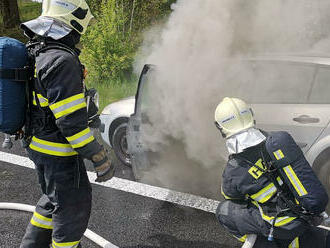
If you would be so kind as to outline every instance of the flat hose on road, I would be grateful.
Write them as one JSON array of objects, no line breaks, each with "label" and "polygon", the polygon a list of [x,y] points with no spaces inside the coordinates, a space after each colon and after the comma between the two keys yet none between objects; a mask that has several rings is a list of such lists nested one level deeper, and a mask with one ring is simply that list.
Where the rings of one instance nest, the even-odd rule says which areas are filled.
[{"label": "flat hose on road", "polygon": [[[119,247],[114,245],[97,234],[87,229],[84,234],[84,236],[98,245],[103,248],[119,248]],[[30,205],[23,204],[17,203],[11,203],[1,202],[0,205],[0,209],[5,210],[17,210],[22,211],[29,212],[33,213],[35,211],[35,207]]]}]

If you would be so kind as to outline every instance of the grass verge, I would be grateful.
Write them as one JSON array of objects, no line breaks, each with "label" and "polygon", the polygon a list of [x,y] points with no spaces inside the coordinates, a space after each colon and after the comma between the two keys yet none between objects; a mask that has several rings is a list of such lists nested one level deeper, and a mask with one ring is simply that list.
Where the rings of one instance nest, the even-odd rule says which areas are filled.
[{"label": "grass verge", "polygon": [[121,82],[119,81],[110,80],[105,82],[99,83],[88,81],[86,83],[87,87],[90,88],[94,88],[99,92],[100,100],[100,111],[101,111],[109,104],[130,96],[134,96],[136,92],[137,86],[137,80],[133,80]]}]

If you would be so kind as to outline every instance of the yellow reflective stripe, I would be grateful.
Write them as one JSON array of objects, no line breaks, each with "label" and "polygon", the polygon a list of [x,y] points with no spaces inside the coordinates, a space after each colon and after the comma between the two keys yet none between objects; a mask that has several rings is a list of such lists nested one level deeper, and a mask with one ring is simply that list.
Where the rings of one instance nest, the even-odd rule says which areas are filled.
[{"label": "yellow reflective stripe", "polygon": [[32,92],[33,98],[33,105],[37,106],[37,104],[35,98],[35,91]]},{"label": "yellow reflective stripe", "polygon": [[297,237],[290,243],[289,248],[299,248],[299,237]]},{"label": "yellow reflective stripe", "polygon": [[48,100],[48,99],[44,97],[40,94],[37,94],[38,99],[41,107],[47,107],[49,105]]},{"label": "yellow reflective stripe", "polygon": [[275,226],[277,227],[285,225],[296,219],[296,217],[293,217],[285,216],[283,217],[279,217],[276,219]]},{"label": "yellow reflective stripe", "polygon": [[32,219],[31,219],[30,223],[35,226],[45,229],[53,229],[53,226],[52,226],[41,224]]},{"label": "yellow reflective stripe", "polygon": [[270,184],[255,194],[254,193],[251,197],[252,199],[257,201],[261,203],[264,203],[268,201],[277,191],[277,189],[273,183],[270,183]]},{"label": "yellow reflective stripe", "polygon": [[39,139],[35,137],[33,137],[31,143],[29,147],[33,150],[46,154],[50,155],[59,156],[72,156],[78,154],[71,146],[70,144],[65,144],[52,142]]},{"label": "yellow reflective stripe", "polygon": [[292,165],[289,165],[283,168],[283,169],[285,172],[291,183],[299,195],[299,196],[303,196],[308,194],[308,193],[304,187],[294,171],[293,170],[291,166]]},{"label": "yellow reflective stripe", "polygon": [[[280,217],[276,218],[276,221],[274,226],[278,227],[281,226],[285,225],[296,219],[296,217],[283,216],[285,217]],[[267,221],[268,223],[272,225],[275,218],[276,217],[271,216],[271,217],[264,214],[263,210],[262,209],[259,204],[255,201],[252,201],[253,204],[258,207],[260,213],[263,220]]]},{"label": "yellow reflective stripe", "polygon": [[35,211],[31,219],[30,223],[35,226],[46,229],[53,229],[52,220],[53,219],[49,218],[43,216],[36,212]]},{"label": "yellow reflective stripe", "polygon": [[57,248],[61,247],[62,248],[74,248],[78,247],[78,246],[80,242],[81,241],[68,242],[62,243],[58,243],[53,240],[52,243],[52,247]]},{"label": "yellow reflective stripe", "polygon": [[84,94],[82,93],[75,95],[63,100],[56,103],[50,105],[50,108],[55,116],[56,120],[57,119],[66,115],[68,115],[76,111],[85,107],[86,107],[86,103],[85,101]]},{"label": "yellow reflective stripe", "polygon": [[82,147],[91,142],[95,139],[94,138],[90,129],[91,128],[86,128],[86,129],[70,137],[67,137],[67,139],[70,143],[73,148],[78,148]]},{"label": "yellow reflective stripe", "polygon": [[48,218],[39,214],[40,213],[34,212],[34,214],[37,218],[45,221],[52,222],[52,218]]},{"label": "yellow reflective stripe", "polygon": [[241,242],[245,243],[244,242],[246,241],[247,235],[245,235],[241,237],[240,238],[235,236],[234,237]]},{"label": "yellow reflective stripe", "polygon": [[224,198],[228,200],[232,199],[234,199],[230,197],[225,194],[221,185],[221,193],[224,197]]},{"label": "yellow reflective stripe", "polygon": [[279,160],[285,157],[284,156],[284,155],[281,149],[278,150],[274,152],[273,153],[277,160]]},{"label": "yellow reflective stripe", "polygon": [[84,94],[82,93],[75,95],[60,101],[56,103],[50,105],[50,109],[53,110],[60,107],[64,105],[72,102],[76,100],[84,98]]},{"label": "yellow reflective stripe", "polygon": [[[49,106],[48,99],[44,97],[40,94],[37,94],[38,99],[41,107],[45,107]],[[33,96],[33,105],[37,106],[36,97],[35,91],[32,92]]]}]

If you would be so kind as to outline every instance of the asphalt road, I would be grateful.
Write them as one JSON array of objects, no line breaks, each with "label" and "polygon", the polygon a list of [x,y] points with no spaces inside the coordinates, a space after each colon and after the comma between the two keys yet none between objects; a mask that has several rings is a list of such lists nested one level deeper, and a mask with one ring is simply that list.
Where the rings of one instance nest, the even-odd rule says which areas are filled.
[{"label": "asphalt road", "polygon": [[[122,248],[163,248],[167,247],[180,248],[235,248],[241,247],[239,243],[226,232],[216,221],[214,214],[142,196],[93,184],[93,206],[91,218],[89,224],[89,229],[100,235],[114,244]],[[34,205],[40,196],[41,192],[37,183],[37,178],[34,170],[5,162],[0,162],[0,202],[13,202]],[[16,211],[0,210],[0,248],[10,248],[19,247],[20,241],[32,214]],[[116,176],[120,178],[131,179],[132,175],[128,168],[114,160],[117,168]],[[10,151],[2,149],[0,151],[8,152],[22,156],[26,156],[25,151],[16,143]],[[84,248],[93,248],[99,247],[84,237],[82,244]],[[0,145],[4,136],[0,136]]]}]

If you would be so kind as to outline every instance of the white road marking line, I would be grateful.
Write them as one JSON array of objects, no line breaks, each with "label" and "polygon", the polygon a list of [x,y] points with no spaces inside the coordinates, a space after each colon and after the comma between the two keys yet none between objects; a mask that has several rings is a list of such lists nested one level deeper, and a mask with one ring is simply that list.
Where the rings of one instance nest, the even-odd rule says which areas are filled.
[{"label": "white road marking line", "polygon": [[[146,197],[177,204],[183,206],[201,210],[208,212],[215,213],[217,207],[220,201],[213,200],[190,194],[175,191],[159,187],[152,186],[145,184],[128,180],[115,177],[109,181],[104,183],[95,183],[96,174],[92,172],[88,172],[88,176],[91,182],[94,184],[107,187],[118,190],[139,195]],[[0,150],[0,161],[18,165],[26,168],[35,169],[34,164],[29,158],[9,153],[1,152]]]}]

